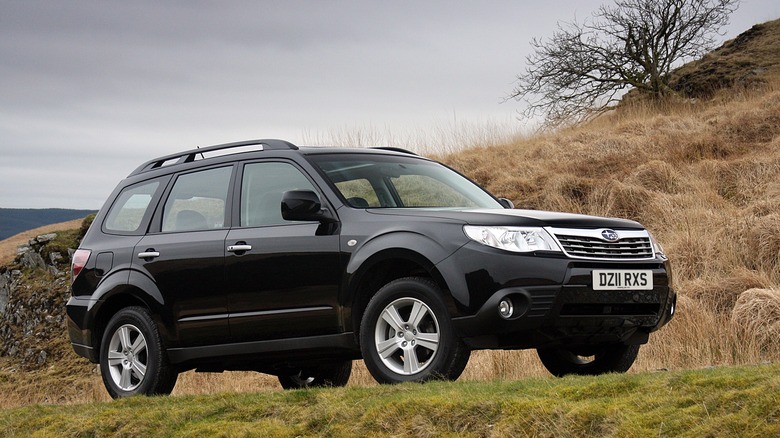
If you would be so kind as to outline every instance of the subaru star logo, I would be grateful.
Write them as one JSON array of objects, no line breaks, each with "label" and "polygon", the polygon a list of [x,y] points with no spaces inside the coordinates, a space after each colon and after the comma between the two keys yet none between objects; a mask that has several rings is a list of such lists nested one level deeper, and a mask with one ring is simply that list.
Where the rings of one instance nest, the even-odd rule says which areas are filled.
[{"label": "subaru star logo", "polygon": [[602,235],[603,239],[609,242],[615,242],[620,239],[619,238],[618,234],[613,230],[609,229],[606,229],[601,232],[601,237]]}]

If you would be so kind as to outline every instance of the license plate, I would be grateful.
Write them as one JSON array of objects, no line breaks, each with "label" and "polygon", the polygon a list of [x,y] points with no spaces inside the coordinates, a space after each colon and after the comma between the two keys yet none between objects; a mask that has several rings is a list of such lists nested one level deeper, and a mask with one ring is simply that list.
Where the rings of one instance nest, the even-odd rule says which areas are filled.
[{"label": "license plate", "polygon": [[593,290],[649,290],[653,289],[653,276],[651,270],[592,270]]}]

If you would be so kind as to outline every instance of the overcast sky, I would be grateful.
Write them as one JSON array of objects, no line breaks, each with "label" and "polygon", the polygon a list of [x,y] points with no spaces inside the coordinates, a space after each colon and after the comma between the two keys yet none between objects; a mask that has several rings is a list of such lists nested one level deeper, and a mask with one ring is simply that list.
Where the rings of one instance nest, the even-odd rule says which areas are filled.
[{"label": "overcast sky", "polygon": [[[443,1],[110,1],[0,1],[0,208],[99,208],[114,186],[140,163],[154,157],[200,146],[256,138],[282,138],[297,143],[321,143],[331,137],[362,136],[396,142],[409,137],[440,139],[450,130],[479,131],[480,127],[497,126],[502,133],[524,130],[516,119],[520,104],[514,101],[503,102],[530,51],[531,38],[549,36],[556,22],[584,18],[604,2],[600,0],[447,2]],[[753,25],[780,17],[780,3],[776,0],[745,0],[733,15],[723,40],[732,38]]]}]

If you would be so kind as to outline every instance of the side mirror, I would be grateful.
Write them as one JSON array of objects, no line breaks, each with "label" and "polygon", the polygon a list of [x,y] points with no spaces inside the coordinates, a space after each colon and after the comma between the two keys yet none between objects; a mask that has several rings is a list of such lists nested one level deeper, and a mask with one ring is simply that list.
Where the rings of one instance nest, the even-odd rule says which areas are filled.
[{"label": "side mirror", "polygon": [[285,220],[296,221],[306,221],[329,222],[333,221],[330,215],[322,209],[320,200],[318,196],[315,192],[308,190],[296,190],[294,191],[288,191],[283,194],[281,201],[281,210],[282,216]]},{"label": "side mirror", "polygon": [[506,198],[498,198],[499,203],[506,209],[514,209],[515,207],[512,201]]}]

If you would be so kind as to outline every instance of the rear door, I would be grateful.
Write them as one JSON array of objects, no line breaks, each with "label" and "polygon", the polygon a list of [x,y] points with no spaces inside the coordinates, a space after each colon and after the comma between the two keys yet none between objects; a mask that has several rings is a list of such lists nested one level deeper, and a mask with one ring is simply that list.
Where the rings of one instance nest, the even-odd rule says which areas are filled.
[{"label": "rear door", "polygon": [[176,340],[181,347],[229,342],[229,333],[226,289],[224,282],[225,239],[229,226],[229,210],[231,198],[228,194],[234,170],[233,164],[178,175],[153,220],[152,229],[135,247],[134,264],[154,283],[168,312],[163,314],[167,326],[171,328],[170,338]]},{"label": "rear door", "polygon": [[235,202],[239,217],[227,237],[226,274],[229,291],[230,328],[234,341],[242,342],[332,334],[340,330],[338,294],[342,270],[339,251],[339,240],[337,232],[327,232],[319,223],[285,221],[281,215],[281,199],[283,192],[291,190],[314,190],[323,199],[321,194],[307,176],[294,163],[283,161],[261,161],[244,164],[240,179],[240,191]]}]

